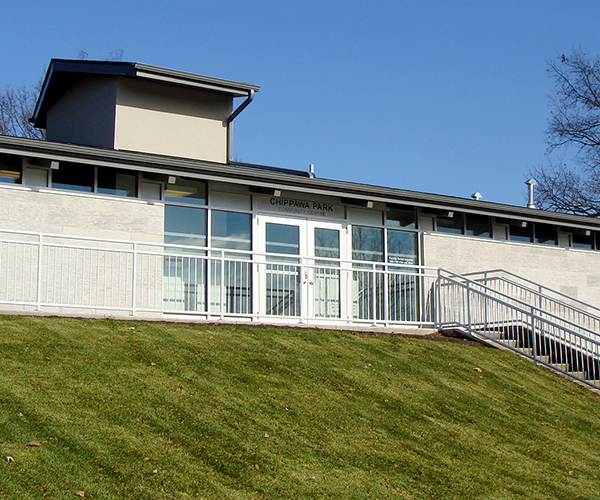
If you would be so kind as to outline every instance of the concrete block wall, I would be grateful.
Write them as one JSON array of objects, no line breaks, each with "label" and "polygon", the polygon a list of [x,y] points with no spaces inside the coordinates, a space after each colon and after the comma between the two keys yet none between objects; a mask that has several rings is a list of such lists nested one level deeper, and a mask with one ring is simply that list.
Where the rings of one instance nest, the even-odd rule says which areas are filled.
[{"label": "concrete block wall", "polygon": [[423,233],[423,265],[440,267],[459,274],[496,269],[504,269],[600,308],[600,251],[595,251],[502,241],[437,233]]},{"label": "concrete block wall", "polygon": [[150,204],[142,200],[112,197],[68,191],[53,190],[41,188],[37,192],[25,187],[5,186],[0,185],[0,228],[100,238],[159,243],[163,243],[164,225],[164,207],[162,203]]},{"label": "concrete block wall", "polygon": [[[150,204],[144,201],[42,189],[36,191],[28,188],[0,186],[0,235],[5,241],[0,243],[0,263],[4,285],[0,291],[0,300],[24,304],[10,306],[11,310],[31,311],[33,306],[28,305],[39,300],[43,304],[54,304],[54,308],[45,306],[43,311],[69,314],[116,315],[128,316],[133,305],[133,280],[136,282],[135,308],[156,310],[162,308],[163,259],[161,255],[164,230],[164,207],[162,203]],[[43,238],[44,247],[39,255],[36,235],[11,234],[5,230],[30,231],[57,235]],[[138,258],[134,266],[133,242],[138,242]],[[85,237],[124,241],[120,242],[84,240]],[[68,304],[82,307],[64,309]],[[40,271],[38,292],[38,267]]]}]

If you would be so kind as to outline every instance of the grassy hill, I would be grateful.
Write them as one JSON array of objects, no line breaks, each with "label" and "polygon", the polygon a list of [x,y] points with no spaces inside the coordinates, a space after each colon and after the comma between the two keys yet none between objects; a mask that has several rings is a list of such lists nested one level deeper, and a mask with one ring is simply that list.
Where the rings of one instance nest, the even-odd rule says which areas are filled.
[{"label": "grassy hill", "polygon": [[0,316],[0,499],[118,499],[406,499],[524,498],[531,499],[598,499],[600,486],[600,398],[594,393],[510,353],[474,345],[411,338],[351,335],[347,333],[280,328],[175,324]]}]

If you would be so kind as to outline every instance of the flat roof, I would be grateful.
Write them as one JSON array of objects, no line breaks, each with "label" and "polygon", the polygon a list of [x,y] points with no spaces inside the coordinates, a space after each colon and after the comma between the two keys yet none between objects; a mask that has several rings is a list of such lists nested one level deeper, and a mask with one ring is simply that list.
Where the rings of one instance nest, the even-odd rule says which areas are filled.
[{"label": "flat roof", "polygon": [[59,161],[65,161],[163,174],[180,175],[195,178],[287,190],[295,190],[300,192],[381,202],[393,205],[406,205],[446,210],[452,210],[518,220],[549,223],[583,229],[600,230],[600,219],[563,213],[450,196],[433,194],[352,182],[310,177],[307,172],[282,168],[243,163],[224,164],[192,159],[131,151],[117,150],[63,143],[4,136],[0,136],[0,153],[14,154]]},{"label": "flat roof", "polygon": [[52,59],[48,68],[36,106],[31,121],[35,127],[46,128],[46,115],[48,110],[60,97],[73,82],[82,75],[108,75],[147,79],[160,82],[228,94],[233,97],[246,97],[250,91],[258,91],[260,87],[255,85],[227,80],[163,68],[140,63],[128,62]]}]

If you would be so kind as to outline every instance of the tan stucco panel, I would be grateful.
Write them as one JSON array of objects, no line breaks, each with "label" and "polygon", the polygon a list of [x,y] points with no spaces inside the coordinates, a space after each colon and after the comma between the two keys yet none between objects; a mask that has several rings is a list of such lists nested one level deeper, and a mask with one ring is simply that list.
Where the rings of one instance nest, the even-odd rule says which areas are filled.
[{"label": "tan stucco panel", "polygon": [[116,108],[115,149],[129,150],[199,159],[223,163],[227,162],[227,128],[222,122],[205,118],[119,105]]}]

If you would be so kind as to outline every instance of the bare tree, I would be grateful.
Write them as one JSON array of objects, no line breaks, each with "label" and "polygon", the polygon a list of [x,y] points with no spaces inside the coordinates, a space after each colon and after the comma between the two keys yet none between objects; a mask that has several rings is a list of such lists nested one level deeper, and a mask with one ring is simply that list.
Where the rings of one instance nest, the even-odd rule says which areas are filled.
[{"label": "bare tree", "polygon": [[112,51],[111,51],[106,59],[107,61],[111,61],[118,62],[122,61],[124,56],[124,50],[122,49],[116,49]]},{"label": "bare tree", "polygon": [[19,87],[6,86],[0,93],[0,135],[4,135],[37,139],[44,139],[44,131],[36,128],[28,121],[32,117],[42,83],[41,79],[36,85],[29,86],[23,85]]},{"label": "bare tree", "polygon": [[582,169],[581,173],[573,168],[561,163],[552,163],[545,166],[532,169],[529,174],[536,179],[538,183],[536,187],[536,204],[539,208],[585,216],[600,217],[600,171],[596,169]]},{"label": "bare tree", "polygon": [[576,155],[582,165],[593,169],[600,164],[600,58],[592,59],[586,54],[580,51],[574,51],[569,57],[562,55],[558,61],[550,62],[549,71],[556,84],[556,94],[552,100],[553,108],[547,132],[550,150],[566,146],[572,146],[576,148]]},{"label": "bare tree", "polygon": [[528,173],[538,181],[537,194],[537,205],[541,208],[563,212],[596,217],[600,215],[600,59],[591,57],[581,50],[575,50],[568,56],[562,55],[554,61],[549,62],[548,70],[555,83],[556,93],[551,99],[552,109],[547,131],[548,154],[563,149],[574,151],[573,162],[574,166],[567,166],[561,162],[550,162],[546,165],[534,168]]}]

